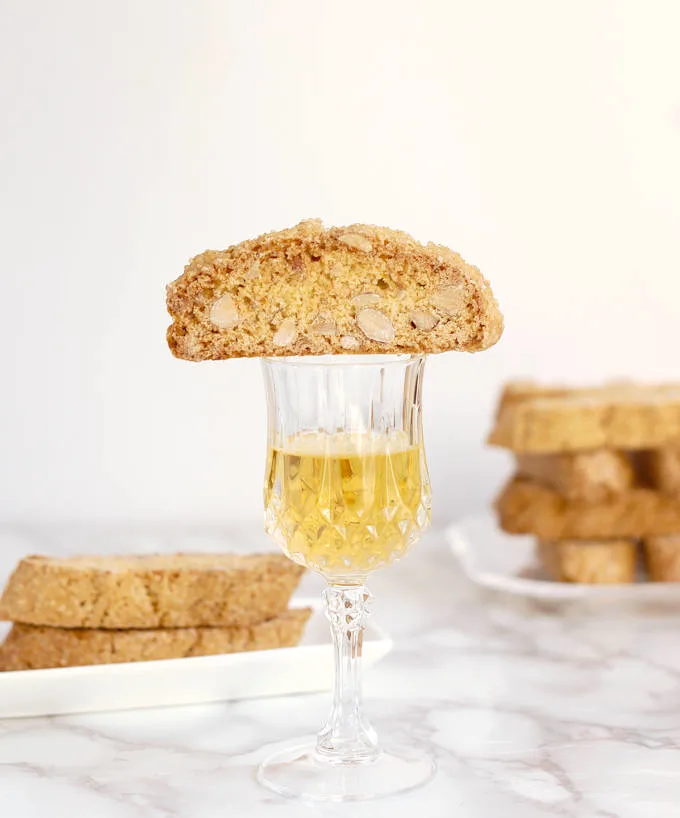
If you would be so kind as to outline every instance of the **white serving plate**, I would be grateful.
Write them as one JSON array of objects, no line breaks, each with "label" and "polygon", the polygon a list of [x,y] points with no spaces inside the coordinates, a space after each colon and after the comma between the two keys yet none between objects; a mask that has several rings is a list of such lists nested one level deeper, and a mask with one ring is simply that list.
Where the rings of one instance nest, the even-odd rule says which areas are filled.
[{"label": "white serving plate", "polygon": [[500,530],[491,514],[465,518],[450,526],[446,532],[447,541],[468,578],[478,585],[491,589],[528,597],[556,600],[573,600],[600,599],[628,601],[668,601],[680,603],[680,583],[645,582],[642,573],[638,582],[631,584],[609,585],[594,585],[560,582],[549,579],[541,570],[535,557],[535,542],[533,537],[510,535]]},{"label": "white serving plate", "polygon": [[[320,600],[293,599],[292,607],[310,606],[314,609],[300,643],[297,647],[188,658],[80,667],[0,672],[0,718],[40,716],[189,704],[310,692],[330,689],[333,678],[333,653],[327,620],[320,609]],[[391,650],[392,642],[377,626],[368,625],[363,642],[363,659],[366,666],[374,665]]]}]

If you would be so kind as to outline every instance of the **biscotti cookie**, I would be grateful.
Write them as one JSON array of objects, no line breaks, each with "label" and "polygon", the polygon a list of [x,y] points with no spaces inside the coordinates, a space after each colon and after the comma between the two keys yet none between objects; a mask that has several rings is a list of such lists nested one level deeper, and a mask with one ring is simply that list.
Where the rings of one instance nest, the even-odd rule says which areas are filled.
[{"label": "biscotti cookie", "polygon": [[607,381],[603,384],[584,387],[573,387],[557,384],[541,384],[529,379],[517,379],[506,382],[502,390],[497,409],[498,413],[511,405],[524,401],[542,399],[551,399],[564,397],[573,398],[582,398],[593,397],[599,399],[605,393],[613,393],[618,394],[627,392],[652,391],[660,393],[671,393],[680,391],[680,382],[671,382],[641,385],[633,381],[623,379]]},{"label": "biscotti cookie", "polygon": [[665,582],[680,582],[680,534],[672,534],[646,537],[643,542],[644,553],[649,577],[652,581]]},{"label": "biscotti cookie", "polygon": [[284,231],[267,234],[220,251],[207,251],[191,260],[182,275],[167,288],[167,306],[173,321],[166,336],[174,356],[193,361],[246,357],[364,353],[435,353],[449,350],[478,351],[495,344],[502,332],[502,318],[492,291],[480,272],[448,248],[432,244],[422,245],[405,233],[370,225],[324,228],[320,220],[310,220]]},{"label": "biscotti cookie", "polygon": [[523,477],[529,477],[557,491],[568,500],[595,503],[605,501],[626,491],[633,485],[635,477],[634,469],[630,459],[625,453],[609,450],[595,450],[570,454],[541,455],[529,454],[517,454],[518,474]]},{"label": "biscotti cookie", "polygon": [[556,491],[527,478],[515,477],[505,487],[495,503],[501,527],[510,534],[533,534],[544,540],[634,538],[680,531],[680,503],[648,488],[633,488],[606,502],[592,504],[569,502]]},{"label": "biscotti cookie", "polygon": [[158,629],[148,630],[71,629],[15,624],[0,647],[0,671],[17,670],[157,660],[289,647],[297,644],[311,612],[309,608],[287,610],[274,619],[248,626]]},{"label": "biscotti cookie", "polygon": [[657,392],[675,392],[680,390],[680,383],[663,383],[642,385],[629,380],[624,379],[609,381],[598,386],[566,386],[562,384],[539,384],[534,380],[517,380],[509,381],[504,385],[498,405],[499,411],[514,403],[518,403],[522,401],[549,398],[582,398],[593,397],[598,398],[602,396],[603,392],[633,392],[642,390],[653,390]]},{"label": "biscotti cookie", "polygon": [[620,449],[638,449],[653,448],[674,441],[680,441],[680,385],[654,386],[637,386],[629,384],[611,384],[598,389],[571,390],[530,388],[526,385],[511,389],[502,396],[494,427],[489,438],[489,443],[521,453],[558,453],[601,448]]},{"label": "biscotti cookie", "polygon": [[680,445],[669,445],[643,452],[642,458],[646,475],[653,487],[662,492],[680,501]]},{"label": "biscotti cookie", "polygon": [[635,540],[622,539],[620,540],[579,540],[539,541],[538,546],[538,553],[544,568],[551,578],[564,582],[595,584],[607,584],[630,583],[635,581],[635,573],[637,549]]},{"label": "biscotti cookie", "polygon": [[21,561],[10,578],[0,601],[0,619],[30,624],[72,628],[168,628],[202,626],[245,626],[277,616],[286,608],[304,570],[280,554],[187,554],[132,556],[85,556],[66,558],[30,556]]},{"label": "biscotti cookie", "polygon": [[506,383],[503,387],[497,408],[496,418],[509,407],[524,401],[548,398],[568,397],[577,395],[582,396],[589,392],[596,391],[602,391],[600,387],[588,390],[556,385],[542,385],[530,380],[514,380]]}]

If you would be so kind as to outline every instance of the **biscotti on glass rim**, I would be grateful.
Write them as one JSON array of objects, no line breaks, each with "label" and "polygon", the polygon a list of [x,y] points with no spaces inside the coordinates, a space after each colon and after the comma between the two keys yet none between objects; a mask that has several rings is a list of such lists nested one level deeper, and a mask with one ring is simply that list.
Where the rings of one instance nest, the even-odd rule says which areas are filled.
[{"label": "biscotti on glass rim", "polygon": [[307,220],[290,229],[263,235],[220,251],[206,251],[191,260],[180,277],[167,287],[167,308],[173,320],[166,337],[175,357],[196,361],[244,357],[356,354],[434,353],[455,350],[474,352],[490,347],[499,339],[503,328],[502,316],[490,287],[480,272],[447,247],[432,244],[422,245],[404,232],[368,225],[324,228],[320,220]]}]

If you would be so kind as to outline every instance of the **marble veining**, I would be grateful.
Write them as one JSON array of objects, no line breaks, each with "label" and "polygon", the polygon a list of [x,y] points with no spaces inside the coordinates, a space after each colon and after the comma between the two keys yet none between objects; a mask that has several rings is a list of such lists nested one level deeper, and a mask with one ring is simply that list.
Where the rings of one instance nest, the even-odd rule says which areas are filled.
[{"label": "marble veining", "polygon": [[[281,742],[317,731],[328,711],[329,699],[322,694],[78,716],[0,721],[0,813],[7,818],[63,818],[86,814],[104,818],[223,818],[227,816],[327,816],[455,818],[676,818],[680,813],[680,586],[677,609],[585,603],[549,606],[478,591],[462,577],[440,534],[434,531],[399,565],[375,576],[370,585],[376,597],[375,616],[396,640],[395,650],[366,676],[366,707],[382,738],[407,737],[433,748],[440,771],[431,785],[405,796],[357,805],[310,805],[288,802],[260,789],[253,778],[256,764]],[[267,546],[255,523],[241,528],[5,526],[0,531],[0,572],[4,576],[21,555],[28,552],[145,551]],[[309,577],[305,591],[321,589],[316,577]]]}]

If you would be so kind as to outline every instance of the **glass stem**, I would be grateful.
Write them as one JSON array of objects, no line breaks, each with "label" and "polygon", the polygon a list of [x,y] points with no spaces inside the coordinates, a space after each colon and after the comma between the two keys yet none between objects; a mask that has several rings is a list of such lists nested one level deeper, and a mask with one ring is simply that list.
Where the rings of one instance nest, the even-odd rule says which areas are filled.
[{"label": "glass stem", "polygon": [[318,736],[316,752],[327,763],[340,764],[369,762],[379,756],[379,748],[375,731],[362,714],[361,661],[363,633],[370,611],[371,593],[363,586],[329,585],[323,593],[325,613],[330,622],[335,658],[335,675],[333,707],[327,723]]}]

